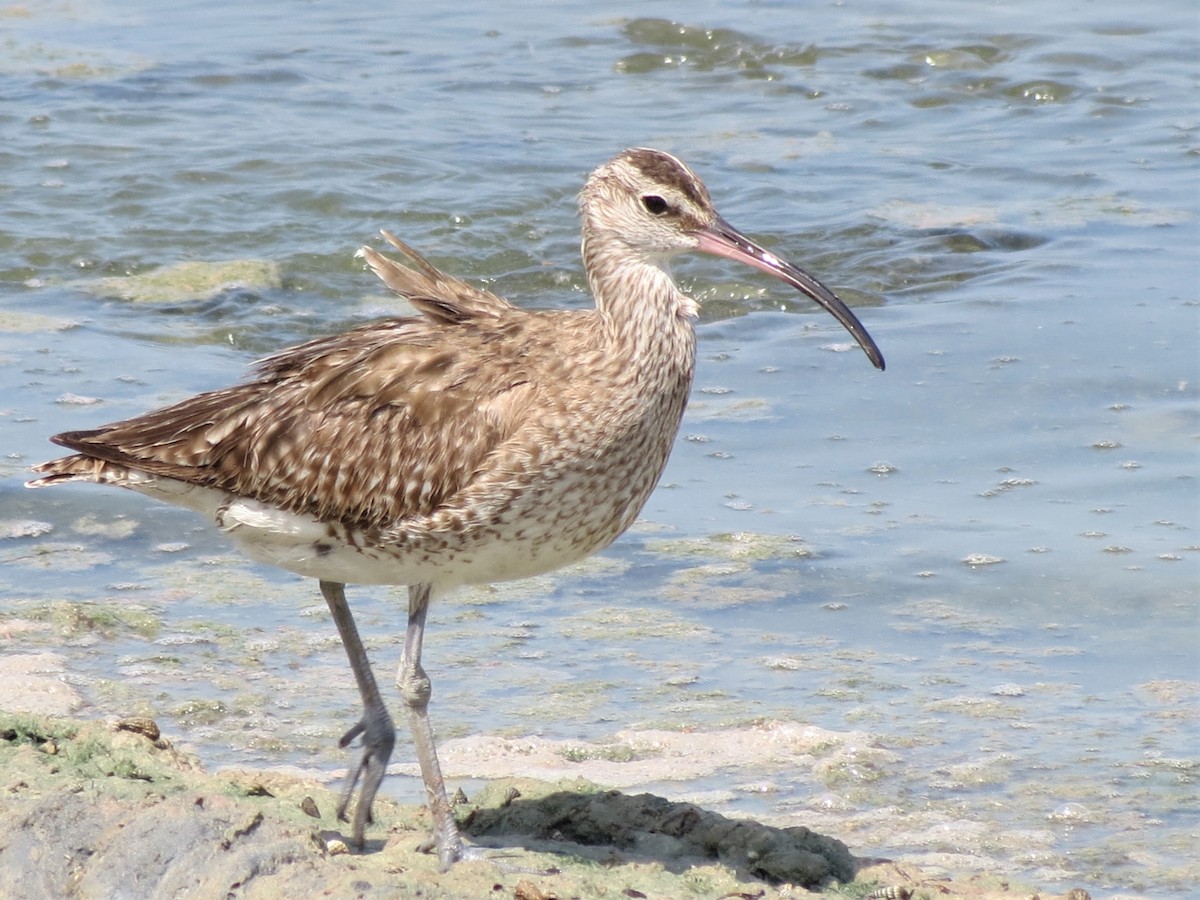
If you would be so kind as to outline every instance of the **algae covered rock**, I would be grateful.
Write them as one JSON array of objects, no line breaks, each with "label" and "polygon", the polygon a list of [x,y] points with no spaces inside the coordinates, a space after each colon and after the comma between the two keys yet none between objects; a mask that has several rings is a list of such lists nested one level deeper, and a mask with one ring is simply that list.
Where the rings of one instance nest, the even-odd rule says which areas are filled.
[{"label": "algae covered rock", "polygon": [[283,284],[280,269],[276,261],[244,259],[220,261],[187,261],[164,266],[139,274],[91,279],[80,283],[83,289],[96,296],[110,297],[138,303],[168,303],[209,299],[227,291],[240,290],[259,292],[280,289]]}]

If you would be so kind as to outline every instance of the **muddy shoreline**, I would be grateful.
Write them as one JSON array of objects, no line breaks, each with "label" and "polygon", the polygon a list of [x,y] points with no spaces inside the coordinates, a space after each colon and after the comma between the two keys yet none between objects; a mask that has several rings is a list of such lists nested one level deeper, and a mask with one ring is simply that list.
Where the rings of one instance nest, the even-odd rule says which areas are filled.
[{"label": "muddy shoreline", "polygon": [[379,799],[364,852],[351,851],[333,815],[337,794],[328,786],[296,775],[269,771],[206,771],[200,760],[177,749],[150,719],[87,720],[27,713],[0,713],[0,783],[4,814],[0,819],[0,875],[12,898],[85,897],[261,897],[294,896],[383,897],[413,894],[431,898],[510,897],[526,900],[578,897],[798,897],[817,890],[828,896],[951,897],[1087,897],[1082,888],[1055,896],[1009,880],[1003,873],[935,877],[902,860],[878,860],[857,856],[838,840],[801,827],[777,828],[747,820],[734,820],[696,805],[610,789],[579,779],[499,778],[459,805],[456,813],[479,856],[439,874],[435,857],[419,851],[428,825],[427,810]]}]

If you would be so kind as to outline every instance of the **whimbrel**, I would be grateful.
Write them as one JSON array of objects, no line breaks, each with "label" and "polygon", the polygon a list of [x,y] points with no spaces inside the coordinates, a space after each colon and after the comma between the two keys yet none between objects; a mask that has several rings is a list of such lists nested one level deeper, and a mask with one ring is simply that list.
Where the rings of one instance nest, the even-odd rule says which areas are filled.
[{"label": "whimbrel", "polygon": [[434,826],[432,841],[444,871],[464,853],[437,759],[427,708],[431,686],[420,659],[427,610],[433,597],[459,586],[520,578],[547,572],[605,548],[635,520],[663,471],[685,407],[694,372],[696,302],[677,289],[666,268],[671,256],[696,250],[746,263],[800,290],[837,318],[880,370],[883,356],[853,313],[817,279],[746,238],[717,214],[705,186],[687,165],[659,150],[631,148],[591,173],[581,194],[582,256],[596,308],[587,310],[526,310],[439,271],[401,241],[383,231],[406,265],[364,247],[359,253],[387,286],[413,304],[420,316],[388,319],[284,350],[260,362],[253,379],[124,421],[51,438],[75,454],[38,465],[32,487],[75,481],[117,485],[197,511],[232,537],[251,558],[317,579],[350,660],[365,709],[339,745],[363,738],[336,812],[344,821],[358,786],[351,824],[359,848],[394,745],[394,725],[381,696],[344,594],[344,584],[405,584],[409,587],[407,636],[397,680],[408,714]]}]

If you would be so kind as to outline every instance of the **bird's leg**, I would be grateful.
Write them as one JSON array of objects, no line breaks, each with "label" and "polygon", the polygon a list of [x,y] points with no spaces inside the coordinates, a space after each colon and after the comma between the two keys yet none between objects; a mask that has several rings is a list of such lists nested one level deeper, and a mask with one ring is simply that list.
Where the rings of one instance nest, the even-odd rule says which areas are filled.
[{"label": "bird's leg", "polygon": [[339,820],[347,821],[346,813],[356,785],[361,778],[360,792],[352,823],[353,841],[361,850],[365,843],[364,833],[366,824],[371,821],[372,802],[384,777],[395,741],[395,726],[382,700],[367,656],[345,597],[343,584],[321,580],[320,587],[339,632],[358,685],[364,708],[363,718],[340,739],[339,746],[345,748],[358,734],[363,736],[362,751],[358,761],[351,770],[336,811]]},{"label": "bird's leg", "polygon": [[434,733],[427,714],[427,708],[431,693],[431,681],[423,669],[420,661],[424,629],[431,592],[429,583],[409,586],[409,614],[405,648],[397,679],[401,694],[408,708],[414,744],[428,798],[433,824],[432,842],[436,844],[441,871],[446,871],[463,856],[463,847],[447,795],[436,752]]}]

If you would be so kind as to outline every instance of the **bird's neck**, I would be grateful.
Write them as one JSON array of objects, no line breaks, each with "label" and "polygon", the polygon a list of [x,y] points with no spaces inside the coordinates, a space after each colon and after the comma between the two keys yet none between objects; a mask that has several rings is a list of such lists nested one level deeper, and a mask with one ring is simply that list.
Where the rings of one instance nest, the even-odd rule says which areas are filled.
[{"label": "bird's neck", "polygon": [[690,371],[694,358],[696,303],[676,287],[664,261],[648,258],[615,241],[600,241],[584,236],[583,255],[590,285],[605,334],[616,354],[627,359],[631,364],[678,365]]},{"label": "bird's neck", "polygon": [[[585,233],[583,248],[585,265],[595,301],[602,350],[609,373],[608,386],[622,414],[615,419],[624,422],[624,440],[643,449],[647,471],[654,470],[656,479],[667,460],[687,401],[694,375],[696,354],[696,304],[676,287],[663,263],[642,257],[634,248],[589,241]],[[629,508],[640,509],[644,497]]]}]

